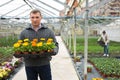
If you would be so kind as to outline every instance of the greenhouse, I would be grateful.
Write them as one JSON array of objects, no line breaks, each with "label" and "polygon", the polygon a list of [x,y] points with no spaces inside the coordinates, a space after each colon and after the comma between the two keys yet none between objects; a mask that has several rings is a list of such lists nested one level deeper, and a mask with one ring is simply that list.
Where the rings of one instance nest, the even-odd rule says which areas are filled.
[{"label": "greenhouse", "polygon": [[[119,70],[120,64],[120,0],[2,0],[0,3],[0,80],[120,80],[120,68]],[[47,68],[49,65],[49,69]],[[29,72],[33,70],[33,72]]]}]

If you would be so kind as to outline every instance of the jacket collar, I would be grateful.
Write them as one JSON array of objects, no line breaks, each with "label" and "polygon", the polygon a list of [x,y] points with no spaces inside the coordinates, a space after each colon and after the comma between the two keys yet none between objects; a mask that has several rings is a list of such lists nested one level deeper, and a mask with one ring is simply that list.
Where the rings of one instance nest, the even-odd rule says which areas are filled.
[{"label": "jacket collar", "polygon": [[[29,29],[34,29],[32,27],[32,23],[31,25],[30,23],[26,29],[28,30]],[[39,29],[46,29],[47,27],[41,23],[41,28]]]}]

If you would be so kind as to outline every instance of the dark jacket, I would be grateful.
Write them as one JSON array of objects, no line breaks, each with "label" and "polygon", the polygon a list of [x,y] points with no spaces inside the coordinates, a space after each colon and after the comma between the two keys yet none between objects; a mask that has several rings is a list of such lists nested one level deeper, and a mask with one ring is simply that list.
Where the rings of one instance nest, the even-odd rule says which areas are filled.
[{"label": "dark jacket", "polygon": [[24,57],[25,65],[26,66],[40,66],[48,64],[50,64],[50,60],[53,58],[50,56],[55,55],[58,53],[59,46],[58,48],[58,43],[57,42],[54,34],[53,31],[52,31],[47,27],[46,27],[42,24],[41,23],[41,28],[36,32],[37,31],[33,30],[31,25],[29,25],[29,27],[22,31],[20,35],[20,39],[23,40],[27,38],[30,40],[34,40],[32,39],[37,38],[39,41],[41,37],[42,38],[46,38],[44,39],[52,38],[56,45],[56,48],[55,48],[53,53],[51,55],[47,55],[43,57],[37,56],[28,56]]}]

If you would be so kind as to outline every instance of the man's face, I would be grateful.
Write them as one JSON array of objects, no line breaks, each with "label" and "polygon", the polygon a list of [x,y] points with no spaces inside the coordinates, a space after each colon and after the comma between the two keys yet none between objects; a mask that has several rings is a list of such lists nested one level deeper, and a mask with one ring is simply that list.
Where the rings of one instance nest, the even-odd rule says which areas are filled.
[{"label": "man's face", "polygon": [[30,15],[30,19],[33,26],[34,27],[38,27],[41,21],[41,17],[39,12],[37,13],[31,13]]}]

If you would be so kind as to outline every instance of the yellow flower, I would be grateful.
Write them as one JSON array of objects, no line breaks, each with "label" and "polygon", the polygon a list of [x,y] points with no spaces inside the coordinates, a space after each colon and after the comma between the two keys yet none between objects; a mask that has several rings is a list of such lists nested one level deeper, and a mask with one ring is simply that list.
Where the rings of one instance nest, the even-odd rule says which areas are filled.
[{"label": "yellow flower", "polygon": [[43,45],[43,42],[40,42],[36,45],[39,47]]},{"label": "yellow flower", "polygon": [[20,43],[16,43],[13,45],[15,48],[20,47]]},{"label": "yellow flower", "polygon": [[96,80],[96,78],[92,78],[92,80]]},{"label": "yellow flower", "polygon": [[18,43],[22,43],[23,41],[22,40],[18,40]]},{"label": "yellow flower", "polygon": [[53,39],[52,38],[48,38],[47,42],[53,42]]},{"label": "yellow flower", "polygon": [[53,44],[50,42],[45,43],[48,45],[49,45]]},{"label": "yellow flower", "polygon": [[25,42],[21,45],[26,46],[30,45],[29,44],[28,42]]},{"label": "yellow flower", "polygon": [[92,78],[92,80],[103,80],[105,79],[99,78]]},{"label": "yellow flower", "polygon": [[41,41],[45,41],[45,38],[40,38]]},{"label": "yellow flower", "polygon": [[24,42],[28,42],[30,40],[28,39],[24,39]]}]

